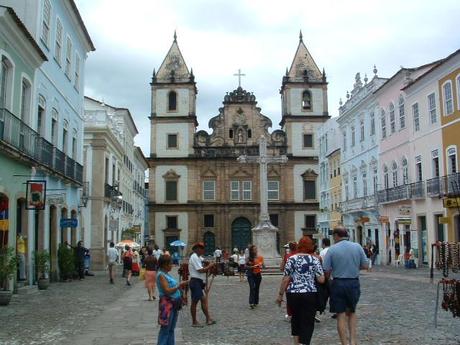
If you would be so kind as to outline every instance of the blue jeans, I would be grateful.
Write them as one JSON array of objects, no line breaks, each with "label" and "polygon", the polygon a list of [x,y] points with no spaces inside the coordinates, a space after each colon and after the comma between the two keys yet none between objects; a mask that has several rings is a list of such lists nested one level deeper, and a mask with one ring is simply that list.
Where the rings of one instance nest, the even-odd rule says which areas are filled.
[{"label": "blue jeans", "polygon": [[261,274],[255,274],[251,272],[247,273],[247,277],[250,289],[249,300],[249,304],[252,305],[258,305],[259,303],[259,290],[262,278]]},{"label": "blue jeans", "polygon": [[161,326],[160,329],[158,336],[158,340],[157,345],[175,345],[175,328],[178,316],[178,311],[174,310],[172,310],[168,325],[169,326]]}]

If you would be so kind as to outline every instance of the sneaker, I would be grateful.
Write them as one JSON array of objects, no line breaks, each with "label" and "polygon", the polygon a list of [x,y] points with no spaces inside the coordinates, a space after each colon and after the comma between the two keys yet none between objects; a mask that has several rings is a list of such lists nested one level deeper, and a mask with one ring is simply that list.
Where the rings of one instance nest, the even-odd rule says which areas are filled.
[{"label": "sneaker", "polygon": [[249,305],[250,309],[254,309],[255,307],[255,305],[251,304],[250,303],[250,307]]},{"label": "sneaker", "polygon": [[126,281],[127,286],[131,286],[131,283],[128,281]]},{"label": "sneaker", "polygon": [[110,279],[110,284],[114,284],[114,280],[112,279]]},{"label": "sneaker", "polygon": [[287,313],[284,318],[284,321],[289,322],[291,321],[291,315],[290,317]]}]

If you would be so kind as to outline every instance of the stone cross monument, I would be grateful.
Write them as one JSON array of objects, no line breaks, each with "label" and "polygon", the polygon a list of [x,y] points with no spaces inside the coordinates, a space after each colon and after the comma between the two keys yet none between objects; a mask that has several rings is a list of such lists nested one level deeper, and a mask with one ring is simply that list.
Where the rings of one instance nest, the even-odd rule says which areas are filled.
[{"label": "stone cross monument", "polygon": [[267,168],[269,163],[286,163],[288,159],[285,155],[275,157],[267,154],[267,139],[262,134],[259,144],[259,156],[249,156],[243,155],[238,157],[237,161],[240,163],[258,163],[260,171],[260,210],[259,223],[252,229],[253,235],[253,243],[257,246],[259,255],[262,255],[267,266],[279,265],[281,258],[277,250],[276,243],[276,236],[278,229],[271,223],[268,211],[268,185]]}]

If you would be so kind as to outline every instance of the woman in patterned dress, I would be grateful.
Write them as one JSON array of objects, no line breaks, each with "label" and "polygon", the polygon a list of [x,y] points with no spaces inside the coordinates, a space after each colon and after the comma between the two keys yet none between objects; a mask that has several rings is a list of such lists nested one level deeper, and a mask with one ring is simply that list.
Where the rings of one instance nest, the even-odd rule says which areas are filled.
[{"label": "woman in patterned dress", "polygon": [[291,332],[294,337],[294,344],[310,344],[315,324],[315,316],[317,308],[317,293],[316,282],[321,284],[325,282],[325,277],[319,258],[307,253],[313,253],[314,244],[313,240],[308,236],[303,236],[298,243],[296,254],[288,258],[285,266],[283,279],[281,283],[278,297],[275,302],[280,306],[285,292],[286,292],[287,303],[292,312],[291,327]]}]

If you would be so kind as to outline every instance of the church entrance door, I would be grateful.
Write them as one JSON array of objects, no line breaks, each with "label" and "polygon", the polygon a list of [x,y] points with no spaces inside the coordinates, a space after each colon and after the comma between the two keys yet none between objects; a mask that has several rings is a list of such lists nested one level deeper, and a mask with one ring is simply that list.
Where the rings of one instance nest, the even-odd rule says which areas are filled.
[{"label": "church entrance door", "polygon": [[215,236],[211,231],[210,233],[209,231],[205,233],[203,238],[205,246],[205,255],[209,255],[212,256],[215,250]]},{"label": "church entrance door", "polygon": [[241,217],[234,220],[232,224],[232,248],[238,248],[238,250],[244,250],[248,245],[252,243],[251,224],[246,218]]}]

